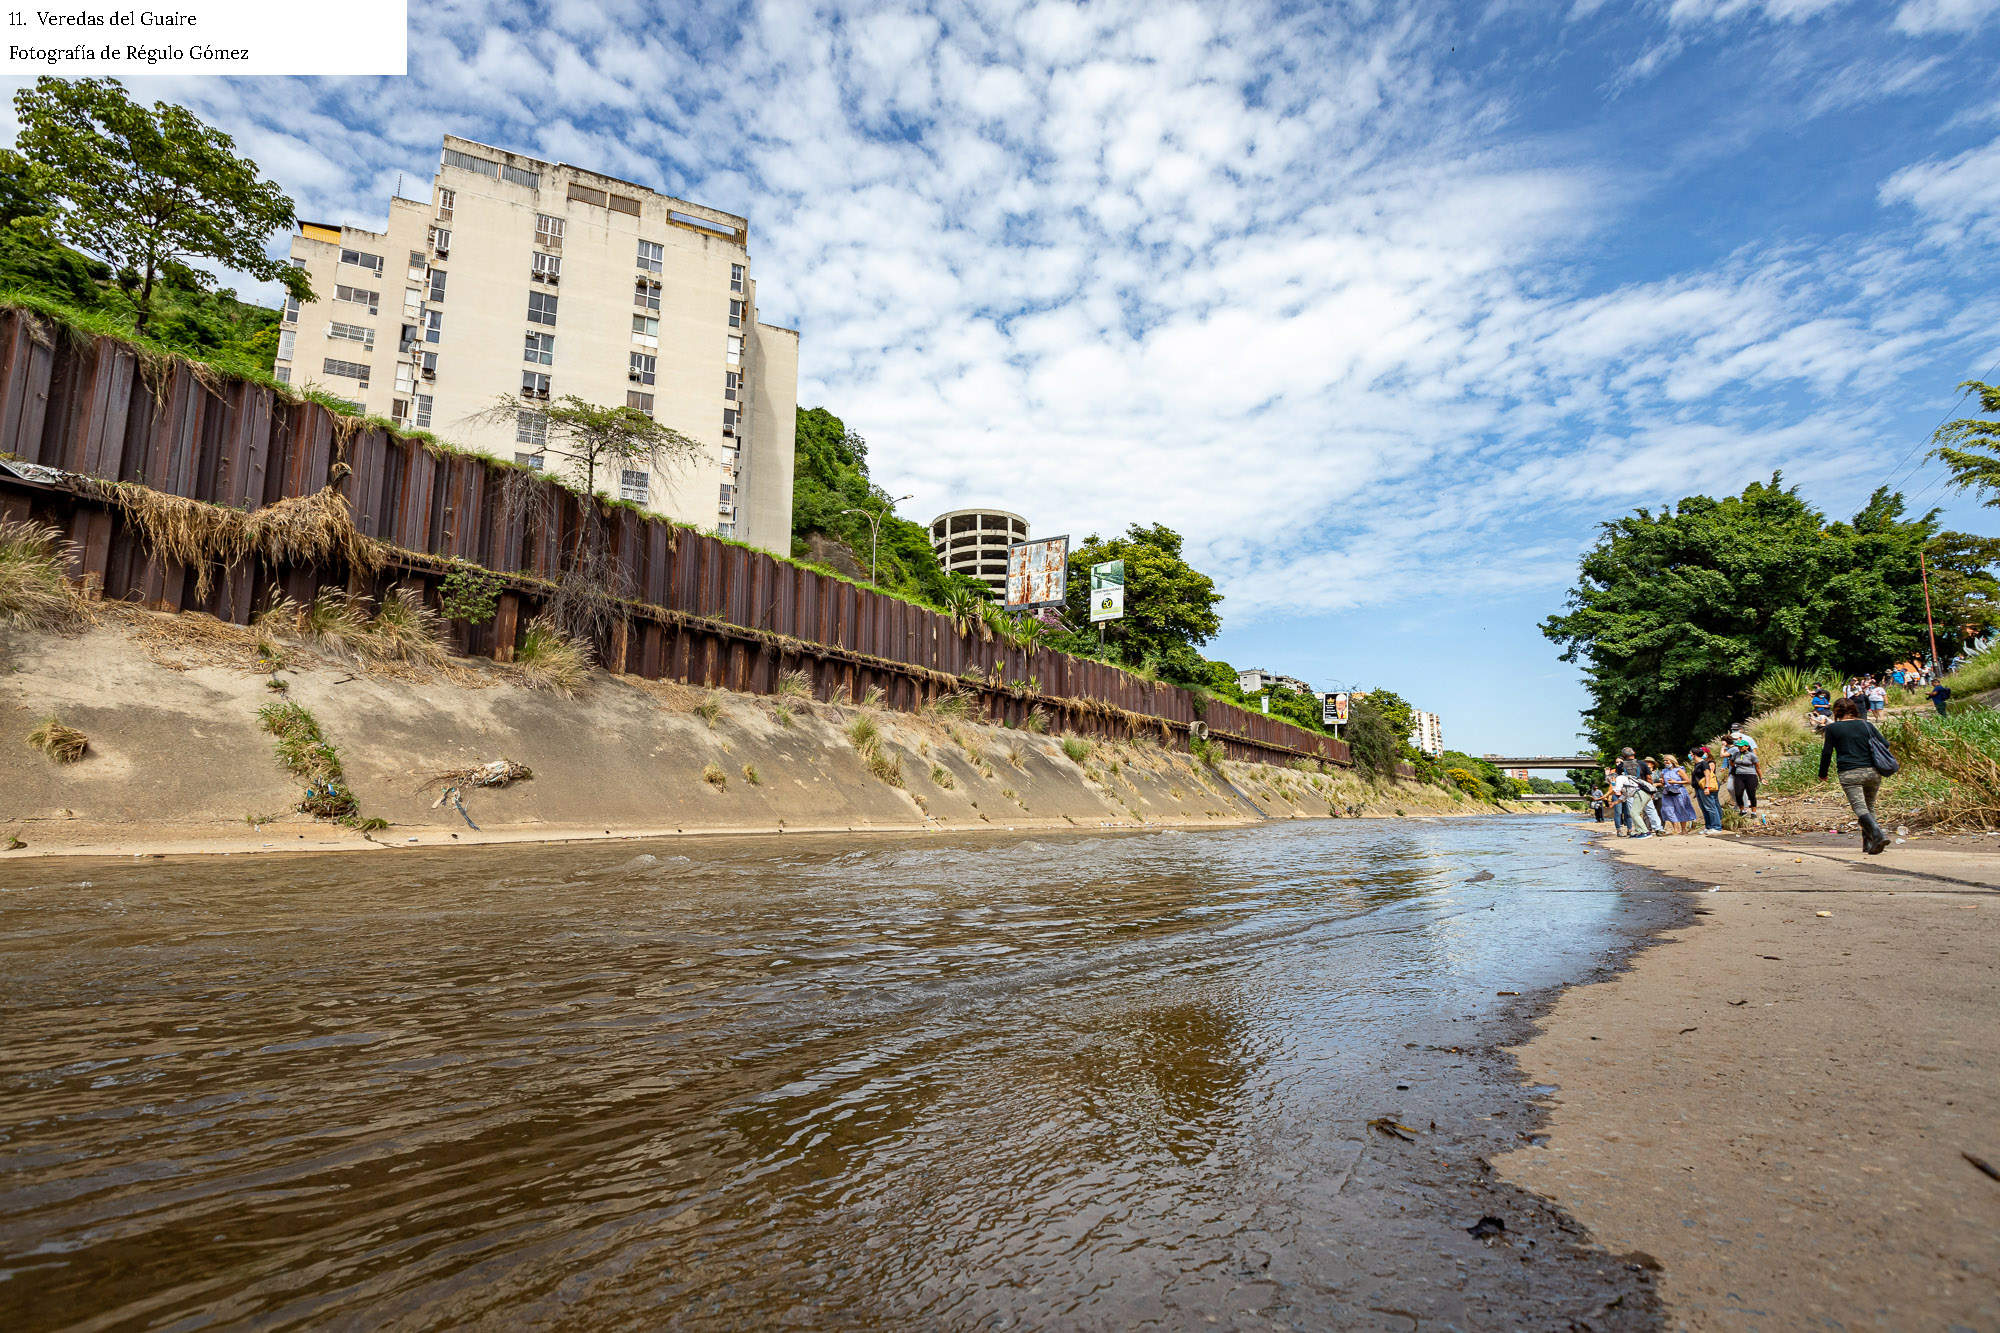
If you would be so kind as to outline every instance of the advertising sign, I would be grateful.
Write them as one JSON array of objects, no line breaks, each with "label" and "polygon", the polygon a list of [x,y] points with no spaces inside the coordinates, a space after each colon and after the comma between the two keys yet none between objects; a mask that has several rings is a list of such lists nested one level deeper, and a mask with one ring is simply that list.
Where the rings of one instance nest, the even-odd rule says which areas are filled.
[{"label": "advertising sign", "polygon": [[1122,559],[1090,566],[1090,621],[1097,622],[1122,619],[1124,611],[1125,571]]},{"label": "advertising sign", "polygon": [[1067,535],[1013,544],[1009,549],[1005,609],[1015,611],[1044,607],[1060,607],[1066,598]]},{"label": "advertising sign", "polygon": [[1329,693],[1322,696],[1323,706],[1323,725],[1334,726],[1343,725],[1348,721],[1350,696],[1344,693]]}]

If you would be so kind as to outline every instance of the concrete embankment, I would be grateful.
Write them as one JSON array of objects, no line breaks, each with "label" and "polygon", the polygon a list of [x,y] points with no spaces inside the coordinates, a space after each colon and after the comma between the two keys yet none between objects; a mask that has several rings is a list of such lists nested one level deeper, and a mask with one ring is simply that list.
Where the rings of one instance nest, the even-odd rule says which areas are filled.
[{"label": "concrete embankment", "polygon": [[2000,1066],[1992,1043],[2000,990],[2000,855],[1983,836],[1898,844],[1880,858],[1863,857],[1852,838],[1821,835],[1790,840],[1681,837],[1599,842],[1599,850],[1685,881],[1698,892],[1696,925],[1667,936],[1611,981],[1566,991],[1517,1058],[1526,1080],[1558,1088],[1548,1100],[1547,1142],[1495,1160],[1502,1176],[1560,1204],[1612,1252],[1641,1251],[1659,1260],[1670,1327],[1689,1329],[2000,1329],[2000,1184],[1979,1163],[2000,1169]]},{"label": "concrete embankment", "polygon": [[[593,672],[575,699],[524,688],[517,670],[475,660],[432,672],[404,666],[371,669],[300,650],[275,675],[260,669],[252,633],[210,619],[112,609],[88,632],[68,639],[13,632],[0,636],[0,840],[13,833],[26,847],[3,855],[286,850],[715,833],[1231,825],[1275,818],[1492,813],[1493,808],[1414,784],[1371,785],[1350,774],[1228,762],[1220,771],[1153,744],[1071,740],[948,717],[708,691]],[[276,699],[306,708],[335,747],[361,814],[390,824],[365,834],[294,812],[303,784],[278,763],[257,712]],[[435,803],[447,784],[435,778],[503,758],[530,767],[534,776],[502,788],[464,789],[465,814]],[[83,761],[58,766],[22,741],[39,720],[54,714],[89,737]]]}]

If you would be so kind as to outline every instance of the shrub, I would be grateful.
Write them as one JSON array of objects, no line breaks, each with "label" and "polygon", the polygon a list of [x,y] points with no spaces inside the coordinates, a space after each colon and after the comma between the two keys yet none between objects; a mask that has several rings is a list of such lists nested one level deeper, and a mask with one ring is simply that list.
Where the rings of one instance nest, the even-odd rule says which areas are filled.
[{"label": "shrub", "polygon": [[864,694],[860,702],[860,707],[875,710],[883,709],[886,705],[886,695],[880,686],[870,686]]},{"label": "shrub", "polygon": [[1074,735],[1065,735],[1060,743],[1063,753],[1073,761],[1081,764],[1092,754],[1093,746],[1088,740]]},{"label": "shrub", "polygon": [[444,616],[477,625],[491,621],[496,611],[498,598],[505,583],[499,574],[466,562],[455,562],[453,569],[442,577],[439,590]]},{"label": "shrub", "polygon": [[772,710],[772,717],[781,726],[788,729],[795,726],[795,719],[791,708],[782,701],[773,705]]},{"label": "shrub", "polygon": [[934,784],[943,789],[949,790],[955,788],[955,782],[950,771],[939,764],[932,764],[929,776]]},{"label": "shrub", "polygon": [[590,661],[590,654],[584,646],[566,634],[546,617],[542,615],[529,623],[515,652],[514,664],[530,688],[544,690],[565,698],[573,697],[585,681]]},{"label": "shrub", "polygon": [[74,628],[83,620],[83,602],[67,578],[66,569],[75,547],[54,526],[10,521],[0,523],[0,622],[26,629],[61,632]]},{"label": "shrub", "polygon": [[744,764],[741,771],[746,782],[753,786],[761,785],[761,775],[754,764]]},{"label": "shrub", "polygon": [[867,751],[867,766],[871,774],[888,785],[900,788],[904,786],[900,757],[891,757],[877,747]]},{"label": "shrub", "polygon": [[1050,729],[1050,720],[1049,715],[1039,703],[1031,707],[1029,714],[1023,725],[1025,730],[1037,734],[1047,734]]},{"label": "shrub", "polygon": [[710,761],[705,767],[702,774],[702,779],[719,790],[726,789],[728,777],[725,771],[718,765]]},{"label": "shrub", "polygon": [[1980,693],[2000,687],[2000,643],[1962,661],[1945,679],[1945,683],[1960,697]]},{"label": "shrub", "polygon": [[29,745],[40,750],[52,761],[59,764],[72,764],[82,759],[88,747],[88,738],[82,731],[64,724],[57,716],[52,715],[42,720],[29,734],[27,740]]},{"label": "shrub", "polygon": [[1943,777],[1950,784],[1939,797],[1926,803],[1921,816],[1927,823],[1973,824],[1988,829],[2000,826],[2000,712],[1981,709],[1946,718],[1905,716],[1887,736],[1893,751],[1912,777],[1928,772]]},{"label": "shrub", "polygon": [[1758,680],[1752,690],[1753,705],[1759,713],[1773,712],[1806,697],[1815,681],[1826,684],[1826,673],[1800,667],[1782,666],[1770,669]]},{"label": "shrub", "polygon": [[1208,738],[1191,735],[1189,741],[1189,751],[1196,761],[1210,768],[1219,768],[1225,757],[1221,744]]},{"label": "shrub", "polygon": [[879,729],[871,718],[863,716],[855,718],[846,729],[845,733],[857,749],[865,753],[874,751],[879,741]]},{"label": "shrub", "polygon": [[782,700],[795,700],[801,703],[810,703],[815,699],[810,677],[805,671],[796,669],[782,674],[777,681],[774,696]]},{"label": "shrub", "polygon": [[324,736],[318,723],[311,713],[298,703],[287,700],[266,704],[259,710],[258,717],[263,730],[274,736],[277,757],[290,772],[309,783],[340,779],[343,775],[343,769],[336,750]]},{"label": "shrub", "polygon": [[265,681],[265,686],[268,691],[277,692],[287,692],[289,688],[288,682],[276,677],[271,677]]},{"label": "shrub", "polygon": [[369,617],[356,599],[339,589],[323,589],[310,604],[303,607],[289,597],[280,596],[256,619],[255,626],[262,636],[280,632],[304,640],[336,655],[357,654],[369,628]]},{"label": "shrub", "polygon": [[357,639],[356,646],[363,655],[374,661],[400,661],[435,668],[444,666],[448,659],[439,616],[423,602],[421,590],[398,585],[383,596],[378,609]]},{"label": "shrub", "polygon": [[933,718],[965,720],[977,711],[977,697],[969,692],[954,690],[940,696],[929,704],[924,711]]}]

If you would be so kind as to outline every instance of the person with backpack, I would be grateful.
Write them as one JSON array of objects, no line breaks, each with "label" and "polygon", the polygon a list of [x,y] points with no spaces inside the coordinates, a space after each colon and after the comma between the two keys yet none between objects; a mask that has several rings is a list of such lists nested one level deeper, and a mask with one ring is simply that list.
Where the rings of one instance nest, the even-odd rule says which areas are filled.
[{"label": "person with backpack", "polygon": [[1948,717],[1948,703],[1952,695],[1952,690],[1940,680],[1933,685],[1927,697],[1932,702],[1939,717]]},{"label": "person with backpack", "polygon": [[1863,831],[1863,851],[1870,855],[1880,854],[1891,842],[1875,818],[1874,805],[1882,778],[1896,771],[1897,765],[1878,729],[1863,718],[1855,700],[1844,700],[1835,706],[1834,720],[1825,731],[1818,778],[1825,781],[1830,765],[1837,763],[1838,780]]}]

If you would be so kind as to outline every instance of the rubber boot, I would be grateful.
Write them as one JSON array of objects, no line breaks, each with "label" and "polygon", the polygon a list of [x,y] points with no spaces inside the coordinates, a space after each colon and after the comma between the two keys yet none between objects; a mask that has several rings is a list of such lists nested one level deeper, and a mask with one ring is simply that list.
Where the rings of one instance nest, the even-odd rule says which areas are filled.
[{"label": "rubber boot", "polygon": [[1880,854],[1889,844],[1889,840],[1880,825],[1872,814],[1864,813],[1857,818],[1864,832],[1863,850],[1868,855]]}]

